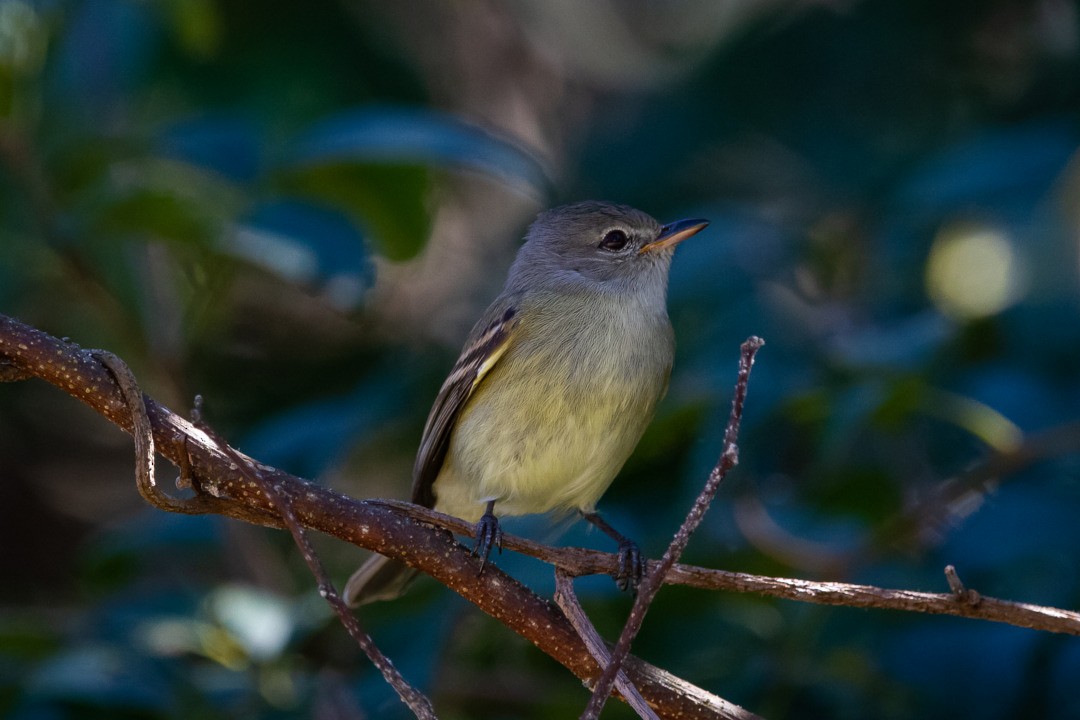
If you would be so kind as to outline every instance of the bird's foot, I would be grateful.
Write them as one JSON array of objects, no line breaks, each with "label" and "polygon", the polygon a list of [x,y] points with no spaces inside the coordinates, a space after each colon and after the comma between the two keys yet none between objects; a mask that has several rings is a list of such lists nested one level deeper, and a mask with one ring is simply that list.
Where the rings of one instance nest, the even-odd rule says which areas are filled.
[{"label": "bird's foot", "polygon": [[623,591],[630,591],[636,594],[637,589],[647,570],[646,559],[635,542],[624,538],[619,542],[618,557],[618,568],[615,579],[618,588]]},{"label": "bird's foot", "polygon": [[483,572],[493,547],[497,547],[501,554],[503,533],[498,520],[489,505],[488,509],[476,524],[475,529],[475,544],[472,554],[480,558],[481,562],[479,573]]},{"label": "bird's foot", "polygon": [[619,589],[624,591],[629,590],[635,593],[647,570],[646,561],[637,544],[617,531],[596,512],[582,512],[583,517],[618,543],[618,563],[616,571],[613,576]]}]

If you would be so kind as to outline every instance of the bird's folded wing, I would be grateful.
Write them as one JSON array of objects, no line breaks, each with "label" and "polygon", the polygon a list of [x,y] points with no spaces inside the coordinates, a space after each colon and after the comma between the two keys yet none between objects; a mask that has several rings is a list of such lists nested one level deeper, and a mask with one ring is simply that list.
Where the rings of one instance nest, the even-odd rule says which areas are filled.
[{"label": "bird's folded wing", "polygon": [[518,297],[506,296],[498,299],[491,305],[472,330],[459,358],[440,390],[427,420],[413,471],[412,502],[433,508],[435,500],[433,485],[442,467],[457,418],[478,386],[510,346],[518,320]]}]

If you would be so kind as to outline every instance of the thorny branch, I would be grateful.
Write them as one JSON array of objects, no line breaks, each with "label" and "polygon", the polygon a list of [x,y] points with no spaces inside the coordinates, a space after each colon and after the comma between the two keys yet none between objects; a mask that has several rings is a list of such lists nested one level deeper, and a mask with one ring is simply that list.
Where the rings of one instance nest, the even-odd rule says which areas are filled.
[{"label": "thorny branch", "polygon": [[[478,575],[472,553],[443,529],[412,519],[409,514],[385,503],[355,500],[257,462],[237,451],[227,455],[205,432],[143,394],[143,399],[157,451],[185,471],[187,481],[199,491],[194,503],[184,500],[165,501],[154,487],[139,488],[153,505],[187,513],[216,512],[276,528],[285,526],[264,488],[267,481],[282,489],[299,524],[402,561],[436,578],[554,658],[588,684],[602,671],[566,616],[551,602],[540,597],[495,566]],[[47,381],[84,402],[129,433],[134,429],[132,414],[114,377],[96,355],[0,314],[0,359]],[[660,717],[750,719],[758,716],[632,656],[625,664],[626,675]],[[260,470],[261,481],[254,481],[240,467],[251,463]]]},{"label": "thorny branch", "polygon": [[[430,574],[552,656],[589,684],[601,674],[599,665],[564,614],[495,567],[478,577],[468,549],[455,542],[446,531],[471,536],[471,525],[440,513],[403,502],[354,500],[256,463],[265,478],[284,485],[299,524],[399,559]],[[664,583],[763,595],[819,604],[951,615],[1000,622],[1043,631],[1080,635],[1080,612],[1002,600],[979,595],[978,603],[960,599],[955,592],[931,593],[851,584],[768,577],[675,564],[662,579]],[[174,512],[219,514],[270,527],[284,527],[284,523],[258,484],[254,483],[193,424],[144,396],[146,410],[158,451],[183,470],[199,493],[190,499],[174,499],[152,486],[139,488],[150,504]],[[101,364],[100,357],[0,314],[0,382],[40,377],[85,403],[129,433],[133,430],[132,415],[114,378]],[[629,655],[623,669],[659,717],[753,718],[753,714]],[[504,547],[553,564],[568,576],[616,573],[616,555],[580,548],[554,548],[507,534]],[[649,561],[649,577],[655,573],[659,561]]]}]

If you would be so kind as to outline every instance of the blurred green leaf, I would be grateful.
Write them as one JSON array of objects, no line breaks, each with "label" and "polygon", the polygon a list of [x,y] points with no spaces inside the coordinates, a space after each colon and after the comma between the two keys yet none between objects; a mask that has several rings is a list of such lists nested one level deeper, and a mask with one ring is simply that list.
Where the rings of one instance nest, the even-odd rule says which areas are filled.
[{"label": "blurred green leaf", "polygon": [[283,200],[259,204],[226,239],[222,247],[230,253],[277,274],[287,281],[321,290],[338,307],[349,309],[359,304],[363,293],[371,285],[373,272],[365,239],[354,222],[342,211],[295,200]]},{"label": "blurred green leaf", "polygon": [[90,221],[86,230],[100,237],[118,238],[135,237],[209,246],[221,235],[226,224],[241,207],[241,196],[236,187],[220,177],[185,163],[149,157],[110,163],[94,185],[88,188],[79,199],[83,215]]},{"label": "blurred green leaf", "polygon": [[223,41],[224,35],[223,19],[218,0],[169,0],[164,4],[171,15],[171,26],[181,47],[189,53],[200,59],[210,58],[218,52]]},{"label": "blurred green leaf", "polygon": [[50,626],[43,619],[20,613],[5,613],[0,619],[0,664],[7,662],[16,662],[24,666],[32,661],[45,657],[60,647],[61,639],[56,633],[56,628]]},{"label": "blurred green leaf", "polygon": [[549,181],[540,163],[522,148],[455,117],[428,111],[393,108],[373,108],[346,114],[319,123],[296,141],[281,172],[283,184],[288,191],[340,205],[365,227],[369,228],[380,253],[393,260],[406,260],[421,251],[430,229],[431,169],[444,168],[480,172],[530,195],[545,196]]},{"label": "blurred green leaf", "polygon": [[430,190],[430,170],[420,166],[381,164],[351,164],[340,163],[305,167],[287,173],[281,178],[286,191],[312,200],[330,203],[345,210],[359,226],[366,229],[380,254],[394,260],[406,260],[416,255],[426,242],[430,228],[428,197]]},{"label": "blurred green leaf", "polygon": [[150,190],[139,190],[120,198],[106,206],[96,219],[94,231],[102,235],[125,236],[140,234],[186,242],[208,243],[212,235],[212,228],[194,213],[191,207],[173,193]]},{"label": "blurred green leaf", "polygon": [[519,145],[454,116],[425,109],[374,107],[323,120],[296,142],[289,159],[290,165],[313,165],[344,162],[439,166],[477,171],[536,195],[544,195],[549,185],[547,173],[536,158]]}]

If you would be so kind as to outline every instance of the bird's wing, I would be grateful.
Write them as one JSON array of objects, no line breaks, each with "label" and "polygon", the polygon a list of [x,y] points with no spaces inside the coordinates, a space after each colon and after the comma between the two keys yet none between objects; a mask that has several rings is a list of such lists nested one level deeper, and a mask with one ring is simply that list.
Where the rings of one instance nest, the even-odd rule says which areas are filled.
[{"label": "bird's wing", "polygon": [[441,388],[427,419],[413,471],[412,502],[432,508],[435,501],[433,485],[441,470],[449,445],[450,438],[457,419],[468,400],[484,378],[508,349],[518,322],[518,297],[512,295],[499,298],[491,305],[472,330],[459,358]]}]

